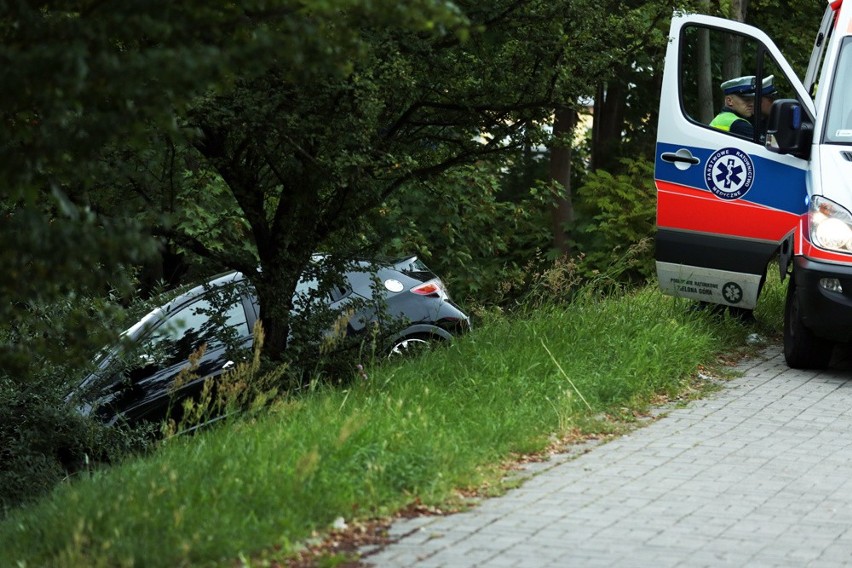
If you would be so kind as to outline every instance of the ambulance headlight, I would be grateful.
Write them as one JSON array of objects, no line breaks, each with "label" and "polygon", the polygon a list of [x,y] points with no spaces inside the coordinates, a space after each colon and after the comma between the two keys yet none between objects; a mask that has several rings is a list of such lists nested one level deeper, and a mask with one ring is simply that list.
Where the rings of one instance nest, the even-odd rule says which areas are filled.
[{"label": "ambulance headlight", "polygon": [[810,200],[809,219],[811,240],[821,248],[846,253],[852,253],[852,214],[840,205],[822,196],[815,196]]}]

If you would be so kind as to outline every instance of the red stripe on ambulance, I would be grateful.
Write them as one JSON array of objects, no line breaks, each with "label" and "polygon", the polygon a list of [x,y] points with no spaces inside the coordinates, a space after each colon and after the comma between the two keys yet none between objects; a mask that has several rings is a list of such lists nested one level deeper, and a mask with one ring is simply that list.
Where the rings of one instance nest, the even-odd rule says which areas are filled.
[{"label": "red stripe on ambulance", "polygon": [[[717,197],[710,192],[656,179],[658,193],[657,224],[659,228],[676,229],[723,235],[738,234],[743,237],[779,242],[794,229],[800,219],[798,215],[758,205],[743,199],[733,200],[724,200]],[[700,210],[701,215],[695,214]]]}]

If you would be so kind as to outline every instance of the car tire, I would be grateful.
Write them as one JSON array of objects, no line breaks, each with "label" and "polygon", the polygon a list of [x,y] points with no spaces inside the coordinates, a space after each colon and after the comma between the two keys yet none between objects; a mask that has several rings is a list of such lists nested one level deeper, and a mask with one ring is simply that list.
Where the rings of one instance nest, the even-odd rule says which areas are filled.
[{"label": "car tire", "polygon": [[785,306],[783,343],[785,360],[789,367],[799,369],[823,369],[828,366],[833,350],[833,343],[827,340],[816,337],[811,330],[805,327],[801,317],[800,302],[793,277],[791,277],[788,286]]},{"label": "car tire", "polygon": [[395,341],[389,350],[388,357],[390,359],[411,357],[430,349],[435,341],[434,337],[422,336],[413,336],[400,338]]}]

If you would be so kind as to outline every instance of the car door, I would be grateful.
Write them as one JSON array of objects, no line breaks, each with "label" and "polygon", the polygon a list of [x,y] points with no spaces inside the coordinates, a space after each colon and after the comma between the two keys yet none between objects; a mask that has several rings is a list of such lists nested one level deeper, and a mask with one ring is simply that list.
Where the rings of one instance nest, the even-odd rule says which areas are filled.
[{"label": "car door", "polygon": [[754,309],[769,260],[777,253],[791,254],[791,238],[806,210],[808,160],[803,156],[775,153],[765,146],[766,119],[759,110],[764,101],[763,89],[757,89],[751,120],[754,132],[750,138],[709,126],[724,104],[721,83],[737,77],[752,77],[754,88],[771,80],[783,98],[798,100],[804,110],[803,120],[813,122],[813,103],[795,73],[766,34],[751,26],[714,17],[697,15],[675,15],[672,20],[660,100],[655,166],[657,201],[656,269],[661,290],[672,295],[747,309]]},{"label": "car door", "polygon": [[141,362],[127,371],[127,380],[121,382],[122,388],[114,394],[109,408],[117,420],[157,422],[167,417],[179,419],[182,401],[200,394],[205,380],[216,378],[233,365],[235,351],[250,348],[252,339],[250,324],[251,317],[246,317],[251,302],[235,287],[215,291],[176,306],[143,338],[133,356]]}]

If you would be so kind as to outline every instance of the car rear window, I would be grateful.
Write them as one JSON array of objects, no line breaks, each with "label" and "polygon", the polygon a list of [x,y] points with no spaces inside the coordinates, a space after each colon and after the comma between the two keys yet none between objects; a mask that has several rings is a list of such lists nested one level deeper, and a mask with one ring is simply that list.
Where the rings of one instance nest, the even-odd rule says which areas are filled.
[{"label": "car rear window", "polygon": [[428,280],[434,278],[435,274],[421,261],[416,257],[412,257],[403,261],[395,263],[394,268],[410,277],[420,280]]}]

